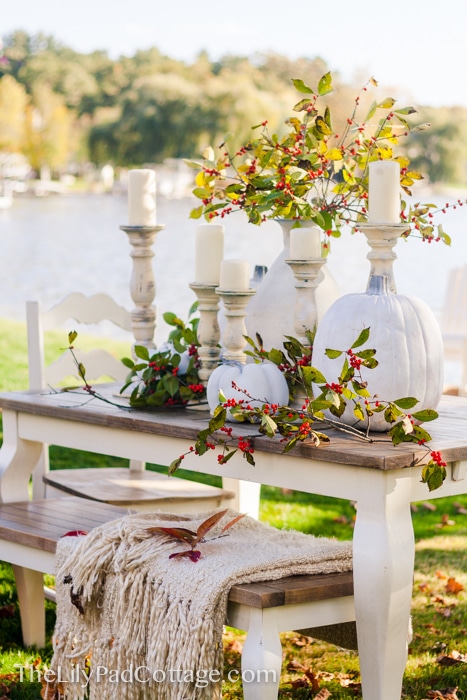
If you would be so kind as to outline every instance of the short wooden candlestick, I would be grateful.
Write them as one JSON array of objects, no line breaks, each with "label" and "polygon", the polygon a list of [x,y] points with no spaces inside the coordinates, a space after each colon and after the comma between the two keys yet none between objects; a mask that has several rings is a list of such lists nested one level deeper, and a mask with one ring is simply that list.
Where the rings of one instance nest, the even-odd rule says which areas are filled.
[{"label": "short wooden candlestick", "polygon": [[201,366],[199,370],[199,376],[204,386],[207,386],[208,379],[219,363],[220,353],[220,329],[218,321],[219,302],[219,298],[216,292],[217,285],[205,285],[197,283],[192,283],[188,286],[194,291],[199,303],[198,308],[200,316],[197,332],[199,344],[198,353]]},{"label": "short wooden candlestick", "polygon": [[135,344],[144,346],[150,349],[155,349],[154,336],[156,321],[156,307],[152,304],[155,298],[156,288],[154,275],[151,260],[154,255],[152,248],[156,234],[163,229],[163,225],[153,226],[119,226],[127,234],[132,248],[130,254],[133,260],[133,264],[130,282],[130,294],[135,305],[131,312],[131,323]]},{"label": "short wooden candlestick", "polygon": [[247,355],[243,352],[246,344],[244,337],[247,333],[245,322],[247,307],[250,298],[254,295],[256,290],[252,289],[241,291],[230,291],[217,288],[216,293],[221,297],[224,307],[224,311],[226,324],[222,336],[222,342],[224,349],[223,356],[223,360],[229,362],[237,362],[241,364],[245,364]]},{"label": "short wooden candlestick", "polygon": [[407,224],[359,224],[358,228],[363,232],[371,249],[367,256],[371,266],[369,280],[375,276],[387,278],[388,288],[391,292],[396,293],[396,286],[393,271],[393,263],[398,258],[393,249],[401,236],[408,228]]},{"label": "short wooden candlestick", "polygon": [[327,262],[322,258],[310,258],[312,259],[300,260],[287,259],[286,262],[291,268],[295,277],[296,299],[294,317],[294,328],[298,339],[304,344],[309,344],[306,333],[313,330],[317,324],[318,318],[316,299],[316,289],[319,284],[318,276],[322,266]]}]

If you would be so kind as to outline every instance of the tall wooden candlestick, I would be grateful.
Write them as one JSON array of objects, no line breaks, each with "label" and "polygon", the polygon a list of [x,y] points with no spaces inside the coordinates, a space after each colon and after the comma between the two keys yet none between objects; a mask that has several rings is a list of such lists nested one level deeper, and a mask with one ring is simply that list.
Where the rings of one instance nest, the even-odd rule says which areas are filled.
[{"label": "tall wooden candlestick", "polygon": [[207,386],[208,379],[219,363],[220,351],[220,329],[218,321],[219,302],[219,298],[216,292],[217,284],[207,285],[194,282],[189,285],[196,295],[199,302],[198,308],[200,316],[197,332],[198,338],[200,345],[198,351],[201,367],[199,371],[199,376],[204,386]]},{"label": "tall wooden candlestick", "polygon": [[246,356],[244,350],[246,343],[244,337],[247,333],[245,321],[247,306],[250,299],[255,293],[254,289],[239,291],[230,291],[217,288],[216,291],[223,301],[225,318],[226,323],[222,337],[222,344],[225,349],[223,353],[223,360],[230,362],[246,363]]},{"label": "tall wooden candlestick", "polygon": [[154,337],[156,322],[156,308],[153,304],[156,292],[155,280],[152,265],[153,252],[152,247],[157,233],[165,227],[163,225],[145,226],[128,226],[120,227],[128,236],[132,248],[130,255],[133,260],[133,264],[130,282],[130,294],[135,305],[131,312],[131,322],[135,345],[142,345],[151,349],[155,349]]},{"label": "tall wooden candlestick", "polygon": [[369,223],[367,224],[359,224],[359,228],[364,234],[371,249],[367,256],[371,266],[369,279],[375,276],[385,277],[387,280],[388,288],[391,292],[396,293],[396,285],[393,272],[393,264],[397,257],[393,249],[401,236],[407,229],[407,224],[384,224],[378,225]]},{"label": "tall wooden candlestick", "polygon": [[320,257],[301,260],[286,259],[286,263],[291,267],[295,277],[296,299],[294,317],[294,328],[298,339],[304,344],[309,344],[306,333],[308,331],[313,331],[317,324],[318,320],[318,315],[316,301],[316,289],[319,284],[318,276],[322,266],[326,263],[325,259]]}]

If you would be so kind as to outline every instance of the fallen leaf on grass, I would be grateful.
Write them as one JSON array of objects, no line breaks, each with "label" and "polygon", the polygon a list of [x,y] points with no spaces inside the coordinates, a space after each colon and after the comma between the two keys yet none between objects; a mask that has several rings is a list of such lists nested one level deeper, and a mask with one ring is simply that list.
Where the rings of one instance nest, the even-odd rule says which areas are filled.
[{"label": "fallen leaf on grass", "polygon": [[325,688],[324,688],[320,690],[320,692],[315,696],[314,700],[327,700],[330,696],[331,698],[331,694],[329,690]]},{"label": "fallen leaf on grass", "polygon": [[451,519],[450,519],[448,514],[443,514],[442,519],[441,517],[441,522],[436,524],[435,525],[436,528],[443,528],[449,526],[453,526],[455,525],[455,521]]},{"label": "fallen leaf on grass", "polygon": [[467,655],[456,651],[450,653],[452,654],[447,655],[441,654],[436,660],[437,663],[443,666],[454,666],[463,664],[467,663]]},{"label": "fallen leaf on grass", "polygon": [[464,590],[464,586],[460,583],[453,577],[449,577],[445,587],[446,592],[456,595],[460,592]]},{"label": "fallen leaf on grass", "polygon": [[436,511],[437,509],[436,505],[430,502],[424,502],[422,505],[423,508],[430,511]]},{"label": "fallen leaf on grass", "polygon": [[302,672],[303,674],[302,678],[294,680],[289,683],[295,688],[302,687],[306,687],[310,686],[315,694],[320,690],[320,685],[317,676],[311,669],[304,666],[297,661],[293,659],[288,665],[288,670],[293,670]]},{"label": "fallen leaf on grass", "polygon": [[226,651],[241,654],[243,650],[243,643],[239,639],[235,639],[228,643]]},{"label": "fallen leaf on grass", "polygon": [[294,637],[290,639],[290,643],[297,647],[303,647],[313,643],[314,640],[310,637],[303,635],[299,635],[301,636]]},{"label": "fallen leaf on grass", "polygon": [[420,583],[418,586],[419,591],[422,592],[426,592],[427,594],[431,594],[432,591],[431,590],[429,583],[425,582],[424,583]]},{"label": "fallen leaf on grass", "polygon": [[430,699],[455,700],[459,700],[457,693],[458,687],[448,688],[436,690],[431,690],[427,692],[427,698]]},{"label": "fallen leaf on grass", "polygon": [[0,619],[9,618],[14,616],[16,611],[16,608],[15,604],[10,604],[0,607]]}]

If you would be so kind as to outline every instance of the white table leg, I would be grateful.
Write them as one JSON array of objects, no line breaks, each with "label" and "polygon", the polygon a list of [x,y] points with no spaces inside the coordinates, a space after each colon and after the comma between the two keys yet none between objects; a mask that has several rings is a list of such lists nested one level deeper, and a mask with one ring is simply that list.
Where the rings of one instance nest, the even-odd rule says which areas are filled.
[{"label": "white table leg", "polygon": [[42,648],[45,644],[45,611],[44,578],[41,572],[14,565],[13,564],[21,616],[21,623],[23,642],[25,646],[35,646]]},{"label": "white table leg", "polygon": [[260,496],[261,484],[257,483],[224,477],[222,479],[222,487],[227,490],[234,492],[235,496],[231,502],[230,507],[241,513],[244,513],[257,520],[259,516]]},{"label": "white table leg", "polygon": [[398,478],[390,471],[365,475],[364,495],[357,503],[357,517],[353,541],[354,561],[354,595],[363,696],[364,700],[400,700],[403,674],[406,666],[414,565],[414,540],[410,509],[410,479]]},{"label": "white table leg", "polygon": [[243,689],[244,700],[277,700],[282,664],[282,648],[274,609],[268,609],[264,610],[251,608],[249,612],[250,617],[247,635],[243,648],[241,662]]},{"label": "white table leg", "polygon": [[34,468],[40,457],[43,443],[29,441],[20,439],[18,434],[17,413],[13,411],[4,410],[2,417],[3,423],[4,441],[0,453],[0,502],[24,501],[29,499],[29,480]]}]

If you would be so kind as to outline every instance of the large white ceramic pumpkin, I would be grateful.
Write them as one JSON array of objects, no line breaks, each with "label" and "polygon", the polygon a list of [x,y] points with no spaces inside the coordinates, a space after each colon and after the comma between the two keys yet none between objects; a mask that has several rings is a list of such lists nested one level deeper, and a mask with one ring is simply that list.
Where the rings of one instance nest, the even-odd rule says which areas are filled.
[{"label": "large white ceramic pumpkin", "polygon": [[[363,379],[368,382],[368,390],[383,401],[392,401],[405,397],[414,397],[420,401],[411,412],[429,408],[436,409],[442,393],[444,374],[444,362],[443,343],[439,325],[429,307],[416,297],[395,294],[388,292],[385,277],[374,277],[370,282],[368,292],[361,294],[349,294],[338,299],[327,311],[318,327],[314,342],[312,364],[323,373],[329,383],[336,382],[342,367],[343,357],[331,359],[325,355],[325,349],[348,350],[364,328],[370,327],[370,337],[365,347],[376,349],[376,358],[380,364],[374,369],[361,368]],[[382,412],[372,415],[370,426],[372,430],[385,431],[390,427]],[[341,419],[348,424],[356,424],[350,401]],[[359,422],[358,427],[365,427],[367,423]]]},{"label": "large white ceramic pumpkin", "polygon": [[[266,362],[259,364],[249,364],[245,365],[233,364],[223,364],[218,366],[210,376],[207,387],[207,401],[212,412],[219,403],[219,392],[221,391],[227,399],[244,400],[255,408],[267,403],[275,403],[281,405],[287,405],[289,400],[288,386],[285,377],[276,365]],[[252,399],[239,390],[244,389]],[[232,387],[233,381],[239,389]]]}]

